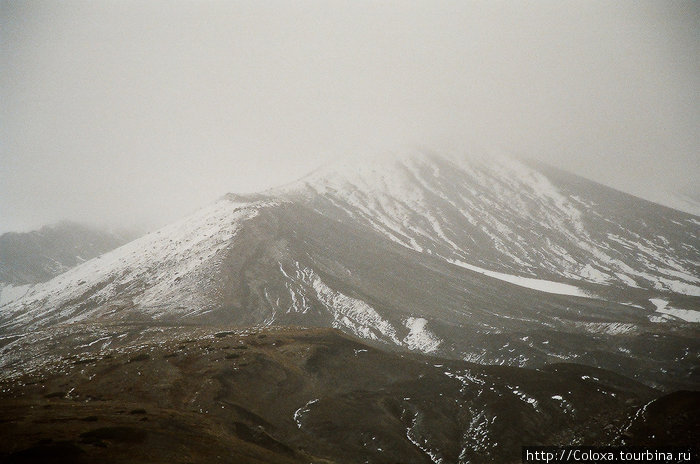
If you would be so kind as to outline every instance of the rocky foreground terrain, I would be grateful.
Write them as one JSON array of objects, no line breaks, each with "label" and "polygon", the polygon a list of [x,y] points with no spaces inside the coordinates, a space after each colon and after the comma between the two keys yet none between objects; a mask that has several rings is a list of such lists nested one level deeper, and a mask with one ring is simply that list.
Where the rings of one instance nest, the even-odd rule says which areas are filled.
[{"label": "rocky foreground terrain", "polygon": [[[41,462],[88,463],[98,462],[353,463],[520,462],[520,446],[542,444],[689,444],[698,442],[697,413],[700,397],[696,391],[667,395],[610,371],[573,364],[553,364],[537,369],[482,365],[412,353],[390,352],[372,347],[333,329],[270,328],[258,330],[220,330],[179,326],[145,327],[129,325],[102,326],[77,324],[25,337],[25,349],[39,356],[45,349],[53,354],[34,358],[32,363],[4,371],[0,395],[0,455],[4,463]],[[70,345],[78,348],[62,351],[55,348]]]}]

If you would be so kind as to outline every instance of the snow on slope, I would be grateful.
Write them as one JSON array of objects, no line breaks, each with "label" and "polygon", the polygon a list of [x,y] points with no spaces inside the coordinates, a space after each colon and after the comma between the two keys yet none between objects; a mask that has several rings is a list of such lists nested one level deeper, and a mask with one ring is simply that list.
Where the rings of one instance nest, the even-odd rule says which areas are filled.
[{"label": "snow on slope", "polygon": [[373,340],[380,340],[380,337],[388,339],[395,344],[399,345],[395,330],[390,323],[382,318],[380,314],[364,301],[350,297],[329,287],[317,276],[312,273],[312,285],[319,299],[334,316],[333,327],[347,330],[362,338]]},{"label": "snow on slope", "polygon": [[[4,325],[16,325],[38,320],[48,314],[57,321],[73,321],[87,318],[96,311],[104,311],[103,304],[133,306],[156,317],[162,316],[158,308],[168,307],[168,314],[188,314],[205,311],[209,305],[215,282],[215,274],[226,247],[236,234],[242,222],[257,215],[260,208],[277,202],[238,203],[224,198],[180,221],[134,241],[102,256],[91,260],[45,283],[34,286],[18,301],[0,307],[0,318],[4,319]],[[92,310],[76,310],[76,301],[83,309],[87,303]],[[134,299],[123,301],[132,295]]]},{"label": "snow on slope", "polygon": [[331,323],[333,327],[367,340],[379,341],[400,346],[404,346],[409,349],[429,353],[436,351],[443,341],[427,328],[429,321],[419,317],[409,317],[405,319],[404,325],[408,332],[401,340],[397,332],[406,330],[397,324],[394,324],[365,301],[347,295],[330,287],[311,269],[296,262],[293,271],[285,270],[281,263],[278,263],[280,270],[287,280],[286,288],[290,293],[292,306],[285,311],[306,314],[311,308],[311,302],[305,297],[309,296],[315,298],[334,319]]},{"label": "snow on slope", "polygon": [[402,340],[410,349],[424,351],[422,352],[428,353],[436,351],[442,341],[426,329],[428,321],[423,318],[408,317],[405,324],[409,330],[409,334]]},{"label": "snow on slope", "polygon": [[656,313],[649,318],[653,321],[661,321],[666,319],[655,314],[658,313],[680,319],[689,322],[700,323],[700,311],[681,309],[668,306],[668,301],[661,299],[655,298],[650,300],[656,307]]},{"label": "snow on slope", "polygon": [[[506,157],[489,159],[443,158],[430,154],[419,153],[409,156],[384,158],[320,170],[297,183],[274,193],[305,201],[318,211],[340,219],[363,223],[395,242],[417,251],[440,256],[486,270],[517,276],[550,280],[559,278],[624,287],[639,287],[700,296],[699,257],[697,245],[697,226],[687,217],[674,224],[670,218],[654,223],[642,217],[631,221],[623,210],[612,211],[621,217],[604,217],[593,199],[567,193],[545,174],[526,163]],[[589,183],[592,190],[600,187]]]},{"label": "snow on slope", "polygon": [[30,284],[20,285],[16,286],[11,284],[7,284],[7,285],[0,287],[0,306],[4,305],[17,300],[26,294],[30,287]]},{"label": "snow on slope", "polygon": [[292,272],[286,271],[281,263],[278,263],[278,267],[286,279],[285,285],[290,294],[292,305],[286,310],[287,314],[291,312],[305,314],[311,309],[311,302],[306,298],[312,296],[319,301],[333,317],[332,326],[368,340],[381,340],[393,343],[400,344],[393,326],[387,321],[373,308],[365,302],[359,299],[351,297],[333,289],[324,283],[318,275],[311,269],[307,267],[301,267],[298,261],[296,261]]},{"label": "snow on slope", "polygon": [[507,282],[523,287],[532,289],[547,293],[583,297],[591,297],[591,294],[573,285],[539,279],[528,278],[487,270],[456,260],[447,260],[450,262],[461,267]]}]

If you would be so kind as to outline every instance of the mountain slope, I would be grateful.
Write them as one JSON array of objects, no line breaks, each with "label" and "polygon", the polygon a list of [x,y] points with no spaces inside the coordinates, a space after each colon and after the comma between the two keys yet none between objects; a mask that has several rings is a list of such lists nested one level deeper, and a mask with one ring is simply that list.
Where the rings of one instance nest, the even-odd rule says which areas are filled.
[{"label": "mountain slope", "polygon": [[648,202],[540,164],[528,163],[509,158],[480,159],[459,157],[447,158],[424,152],[401,158],[386,158],[376,163],[320,171],[278,193],[305,203],[326,216],[366,225],[404,246],[454,262],[464,262],[490,270],[538,278],[602,284],[623,288],[636,287],[700,296],[700,262],[698,258],[698,232],[699,218]]}]

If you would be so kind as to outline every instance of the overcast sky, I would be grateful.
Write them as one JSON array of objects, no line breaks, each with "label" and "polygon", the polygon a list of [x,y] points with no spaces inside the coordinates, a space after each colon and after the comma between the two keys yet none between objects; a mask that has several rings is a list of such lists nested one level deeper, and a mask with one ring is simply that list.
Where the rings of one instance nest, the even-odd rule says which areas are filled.
[{"label": "overcast sky", "polygon": [[0,2],[0,231],[29,229],[65,218],[123,226],[162,224],[181,216],[227,192],[256,191],[292,180],[321,164],[353,152],[419,146],[492,150],[540,159],[623,190],[649,196],[666,189],[693,188],[700,166],[700,6],[700,2],[555,2],[327,1],[191,1],[37,1]]}]

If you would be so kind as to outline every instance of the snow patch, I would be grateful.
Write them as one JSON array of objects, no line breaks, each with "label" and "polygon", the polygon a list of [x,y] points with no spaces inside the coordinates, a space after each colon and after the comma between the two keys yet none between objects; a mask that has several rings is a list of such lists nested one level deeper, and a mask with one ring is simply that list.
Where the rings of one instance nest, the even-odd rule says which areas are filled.
[{"label": "snow patch", "polygon": [[612,322],[608,322],[604,323],[585,323],[581,324],[588,332],[612,335],[620,335],[633,333],[637,331],[637,325],[632,323]]},{"label": "snow patch", "polygon": [[609,275],[595,268],[589,264],[587,264],[580,270],[580,275],[585,279],[592,282],[599,283],[607,283],[611,277]]},{"label": "snow patch", "polygon": [[536,399],[529,396],[525,393],[520,390],[516,386],[515,388],[508,386],[512,393],[516,396],[522,401],[529,405],[536,410],[538,409],[538,402]]},{"label": "snow patch", "polygon": [[0,287],[0,306],[10,303],[19,299],[26,294],[31,286],[30,284],[15,286],[11,284]]},{"label": "snow patch", "polygon": [[302,423],[301,421],[304,415],[311,411],[310,406],[318,402],[320,399],[313,399],[308,401],[305,405],[297,409],[294,413],[293,417],[296,424],[299,429],[303,428],[302,427]]},{"label": "snow patch", "polygon": [[311,276],[310,280],[318,298],[331,313],[334,318],[332,325],[336,328],[344,327],[359,337],[374,340],[381,340],[376,334],[379,333],[384,341],[389,340],[398,345],[400,344],[393,326],[385,320],[369,305],[361,300],[350,297],[327,286],[313,271],[309,270]]},{"label": "snow patch", "polygon": [[[668,305],[669,301],[662,299],[655,298],[648,300],[657,307],[656,313],[661,313],[667,317],[669,316],[683,320],[687,322],[700,323],[700,311],[682,309],[669,307]],[[664,321],[658,316],[651,322],[660,322]]]},{"label": "snow patch", "polygon": [[435,352],[442,341],[429,331],[426,327],[428,321],[423,318],[418,318],[410,317],[405,321],[405,325],[409,330],[409,334],[402,340],[410,350],[418,350],[426,353]]},{"label": "snow patch", "polygon": [[573,285],[539,279],[529,278],[488,270],[469,264],[459,260],[448,259],[447,261],[458,266],[507,282],[520,286],[548,293],[589,298],[594,297],[589,293]]}]

